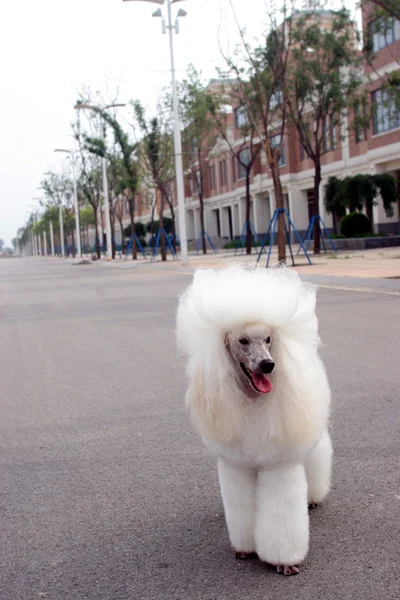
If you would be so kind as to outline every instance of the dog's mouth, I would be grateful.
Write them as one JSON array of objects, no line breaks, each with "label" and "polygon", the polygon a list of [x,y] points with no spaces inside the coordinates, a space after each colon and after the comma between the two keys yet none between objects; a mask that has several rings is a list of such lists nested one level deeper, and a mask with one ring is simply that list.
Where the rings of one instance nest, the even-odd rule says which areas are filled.
[{"label": "dog's mouth", "polygon": [[243,362],[240,362],[240,366],[243,372],[249,381],[254,390],[260,393],[264,394],[268,393],[272,390],[273,386],[269,378],[264,374],[258,374],[254,372],[249,370]]}]

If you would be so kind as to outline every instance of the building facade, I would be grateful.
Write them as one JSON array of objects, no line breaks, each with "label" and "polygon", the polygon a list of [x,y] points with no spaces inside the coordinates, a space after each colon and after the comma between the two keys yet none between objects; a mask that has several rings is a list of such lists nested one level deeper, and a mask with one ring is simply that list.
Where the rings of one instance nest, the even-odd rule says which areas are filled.
[{"label": "building facade", "polygon": [[[388,96],[383,83],[386,74],[400,69],[400,22],[395,19],[383,34],[375,30],[371,11],[366,10],[363,15],[363,28],[371,33],[375,58],[372,65],[365,60],[363,65],[369,101],[373,108],[370,126],[364,129],[353,127],[356,116],[355,109],[350,109],[341,131],[330,130],[328,146],[322,158],[322,176],[319,212],[328,228],[332,228],[332,216],[326,213],[324,206],[324,188],[330,175],[340,177],[357,174],[391,173],[396,179],[400,199],[400,110]],[[204,177],[203,181],[205,228],[212,240],[230,240],[240,235],[245,221],[245,171],[230,150],[228,144],[221,142],[216,151],[210,152],[203,166]],[[312,215],[314,169],[312,161],[307,157],[294,132],[286,131],[284,135],[283,148],[280,165],[280,172],[284,195],[284,203],[299,233],[304,233]],[[264,151],[260,148],[251,172],[251,199],[250,220],[258,234],[264,234],[267,230],[276,206],[272,179]],[[199,183],[193,169],[186,171],[185,186],[185,214],[188,240],[194,242],[200,234]],[[392,217],[387,217],[380,199],[374,209],[373,217],[375,232],[394,234],[400,233],[399,218],[399,198]],[[230,114],[227,121],[227,136],[232,146],[241,147],[244,154],[249,151],[243,141],[240,127],[245,116],[239,108]],[[143,191],[138,197],[136,218],[145,223],[151,219],[151,203],[147,192]],[[175,186],[171,183],[174,211],[177,218]],[[170,211],[166,206],[165,215],[170,217]],[[212,81],[211,88],[218,85],[218,81]],[[128,211],[124,222],[129,223]],[[260,144],[259,140],[254,140],[253,144]]]}]

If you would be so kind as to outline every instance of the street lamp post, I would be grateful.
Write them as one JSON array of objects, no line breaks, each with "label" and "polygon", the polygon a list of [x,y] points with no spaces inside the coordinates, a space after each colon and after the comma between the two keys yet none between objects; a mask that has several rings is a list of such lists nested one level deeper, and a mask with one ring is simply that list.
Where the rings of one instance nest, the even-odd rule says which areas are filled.
[{"label": "street lamp post", "polygon": [[77,186],[75,168],[75,151],[64,149],[55,149],[54,152],[58,152],[67,153],[69,156],[71,161],[72,179],[73,183],[74,203],[75,218],[76,240],[76,248],[78,259],[82,256],[81,246],[80,231],[79,207],[78,202]]},{"label": "street lamp post", "polygon": [[47,256],[47,237],[45,229],[43,232],[43,240],[44,256]]},{"label": "street lamp post", "polygon": [[112,259],[112,241],[110,212],[109,205],[108,184],[107,180],[106,163],[106,159],[104,155],[102,158],[102,169],[103,189],[104,205],[105,211],[106,231],[107,253],[107,259],[110,260]]},{"label": "street lamp post", "polygon": [[50,221],[50,235],[51,253],[51,254],[54,259],[55,254],[54,249],[54,239],[53,224],[51,219]]},{"label": "street lamp post", "polygon": [[[183,266],[188,264],[188,252],[185,213],[184,182],[183,177],[182,148],[180,127],[178,105],[178,100],[176,82],[173,43],[173,30],[179,34],[178,18],[173,25],[172,18],[172,12],[171,5],[182,0],[122,0],[125,1],[141,1],[154,3],[162,5],[167,4],[167,23],[166,25],[163,18],[162,27],[162,32],[165,33],[168,28],[169,37],[172,91],[174,130],[174,141],[175,159],[176,179],[177,195],[179,214],[179,227],[181,254]],[[176,17],[184,17],[187,13],[180,8]],[[157,17],[162,17],[161,9],[157,9],[152,16]]]},{"label": "street lamp post", "polygon": [[64,242],[64,236],[63,219],[63,215],[62,206],[60,203],[59,208],[59,221],[60,231],[60,235],[61,255],[63,259],[65,255]]},{"label": "street lamp post", "polygon": [[[36,237],[36,242],[38,246],[38,255],[41,256],[42,256],[42,240],[39,233]],[[37,224],[37,215],[35,212],[35,227]]]},{"label": "street lamp post", "polygon": [[[111,225],[109,201],[106,165],[106,157],[102,155],[102,170],[103,186],[104,208],[105,208],[106,234],[107,247],[106,256],[108,260],[112,260],[112,244]],[[77,110],[86,109],[91,110],[101,115],[101,111],[111,108],[124,107],[126,104],[119,103],[108,105],[102,108],[85,103],[77,103],[74,108]],[[103,137],[105,136],[105,132],[103,130]]]}]

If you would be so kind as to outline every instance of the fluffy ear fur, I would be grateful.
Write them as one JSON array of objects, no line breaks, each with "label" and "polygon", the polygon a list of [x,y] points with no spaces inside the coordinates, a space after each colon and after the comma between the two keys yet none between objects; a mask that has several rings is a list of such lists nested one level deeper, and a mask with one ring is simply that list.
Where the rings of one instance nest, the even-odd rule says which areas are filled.
[{"label": "fluffy ear fur", "polygon": [[[203,436],[214,440],[227,442],[239,437],[245,417],[257,412],[257,421],[262,422],[265,435],[280,442],[299,443],[315,439],[324,429],[329,410],[330,394],[324,368],[318,356],[319,341],[315,311],[316,296],[314,288],[304,285],[296,273],[283,268],[274,270],[245,268],[234,266],[225,269],[204,269],[196,272],[192,283],[180,299],[177,317],[177,338],[179,347],[188,357],[189,388],[186,397],[194,421]],[[273,378],[274,388],[264,402],[248,405],[236,382],[234,370],[225,347],[225,334],[248,324],[264,324],[273,330],[272,353],[277,363]]]}]

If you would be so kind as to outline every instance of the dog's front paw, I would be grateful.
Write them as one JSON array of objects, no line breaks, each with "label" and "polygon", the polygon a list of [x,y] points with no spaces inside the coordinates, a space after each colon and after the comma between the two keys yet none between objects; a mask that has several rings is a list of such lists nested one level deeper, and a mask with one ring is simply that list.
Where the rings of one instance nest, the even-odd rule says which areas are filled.
[{"label": "dog's front paw", "polygon": [[236,551],[235,554],[236,559],[241,560],[254,559],[258,558],[258,556],[256,552]]},{"label": "dog's front paw", "polygon": [[278,565],[276,567],[278,573],[288,576],[297,575],[299,572],[298,566]]}]

